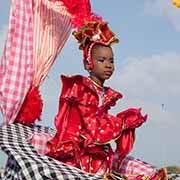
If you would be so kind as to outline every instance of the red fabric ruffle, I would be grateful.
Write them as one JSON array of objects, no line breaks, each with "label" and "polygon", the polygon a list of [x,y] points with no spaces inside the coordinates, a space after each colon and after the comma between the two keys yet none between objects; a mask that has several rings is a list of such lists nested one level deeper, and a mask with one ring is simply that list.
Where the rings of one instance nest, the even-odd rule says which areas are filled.
[{"label": "red fabric ruffle", "polygon": [[122,134],[119,139],[118,138],[116,142],[117,146],[116,153],[119,154],[118,161],[118,167],[117,167],[119,170],[119,165],[120,167],[122,161],[131,151],[134,145],[135,137],[135,129],[128,129],[130,130],[126,130],[122,132]]},{"label": "red fabric ruffle", "polygon": [[141,113],[141,108],[130,108],[126,110],[117,114],[117,118],[118,117],[124,121],[124,129],[133,129],[138,127],[142,125],[147,119],[147,115],[144,115],[144,117]]}]

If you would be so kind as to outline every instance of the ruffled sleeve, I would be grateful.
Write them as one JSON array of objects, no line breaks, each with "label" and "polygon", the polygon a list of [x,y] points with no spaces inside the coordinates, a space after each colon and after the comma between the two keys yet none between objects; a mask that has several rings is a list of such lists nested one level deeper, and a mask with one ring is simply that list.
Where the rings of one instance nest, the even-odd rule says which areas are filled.
[{"label": "ruffled sleeve", "polygon": [[79,136],[82,125],[81,124],[81,118],[77,109],[77,104],[79,101],[79,89],[78,82],[81,81],[81,76],[66,76],[62,75],[61,77],[63,88],[62,86],[62,90],[59,103],[59,109],[57,114],[55,118],[55,124],[57,132],[53,139],[50,140],[47,144],[47,145],[50,150],[48,154],[49,155],[56,158],[66,154],[73,155],[78,154],[77,151],[77,145],[81,140],[80,136]]},{"label": "ruffled sleeve", "polygon": [[78,85],[81,80],[82,82],[82,77],[78,75],[74,76],[67,76],[61,75],[61,77],[62,85],[63,85],[61,94],[60,99],[69,101],[73,102],[74,101],[78,101],[79,99],[79,93],[78,95],[79,89],[78,91],[79,87]]},{"label": "ruffled sleeve", "polygon": [[146,121],[147,117],[147,115],[143,116],[141,113],[141,108],[130,108],[117,114],[117,118],[118,116],[123,122],[123,130],[121,135],[120,138],[117,139],[116,144],[116,150],[117,154],[119,154],[118,162],[118,166],[120,165],[124,157],[128,154],[129,154],[132,149],[134,145],[135,137],[135,129],[140,126]]}]

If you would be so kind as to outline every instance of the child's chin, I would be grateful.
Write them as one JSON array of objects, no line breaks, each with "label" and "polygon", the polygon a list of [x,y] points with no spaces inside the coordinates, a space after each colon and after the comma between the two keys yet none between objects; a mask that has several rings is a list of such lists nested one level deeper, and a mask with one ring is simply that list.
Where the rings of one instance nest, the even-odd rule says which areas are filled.
[{"label": "child's chin", "polygon": [[111,76],[112,75],[105,75],[104,78],[104,80],[108,80]]}]

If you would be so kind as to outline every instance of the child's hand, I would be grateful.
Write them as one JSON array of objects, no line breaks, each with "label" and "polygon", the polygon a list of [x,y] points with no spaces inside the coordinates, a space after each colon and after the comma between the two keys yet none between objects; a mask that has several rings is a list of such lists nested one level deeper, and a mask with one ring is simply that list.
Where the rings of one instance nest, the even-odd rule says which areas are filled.
[{"label": "child's hand", "polygon": [[131,108],[126,110],[122,112],[121,111],[118,115],[117,113],[117,117],[121,118],[123,122],[123,129],[134,129],[142,125],[147,119],[147,115],[143,116],[141,113],[141,108],[135,109],[137,108]]}]

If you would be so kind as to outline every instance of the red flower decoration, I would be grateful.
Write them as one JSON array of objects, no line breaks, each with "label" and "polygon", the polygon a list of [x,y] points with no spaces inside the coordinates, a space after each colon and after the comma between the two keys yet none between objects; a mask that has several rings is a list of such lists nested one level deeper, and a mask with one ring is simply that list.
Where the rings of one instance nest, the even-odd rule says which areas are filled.
[{"label": "red flower decoration", "polygon": [[42,111],[43,104],[39,91],[38,87],[32,87],[28,93],[27,94],[23,104],[15,120],[15,122],[21,123],[24,124],[29,125],[35,122],[36,119],[40,120],[40,118]]}]

